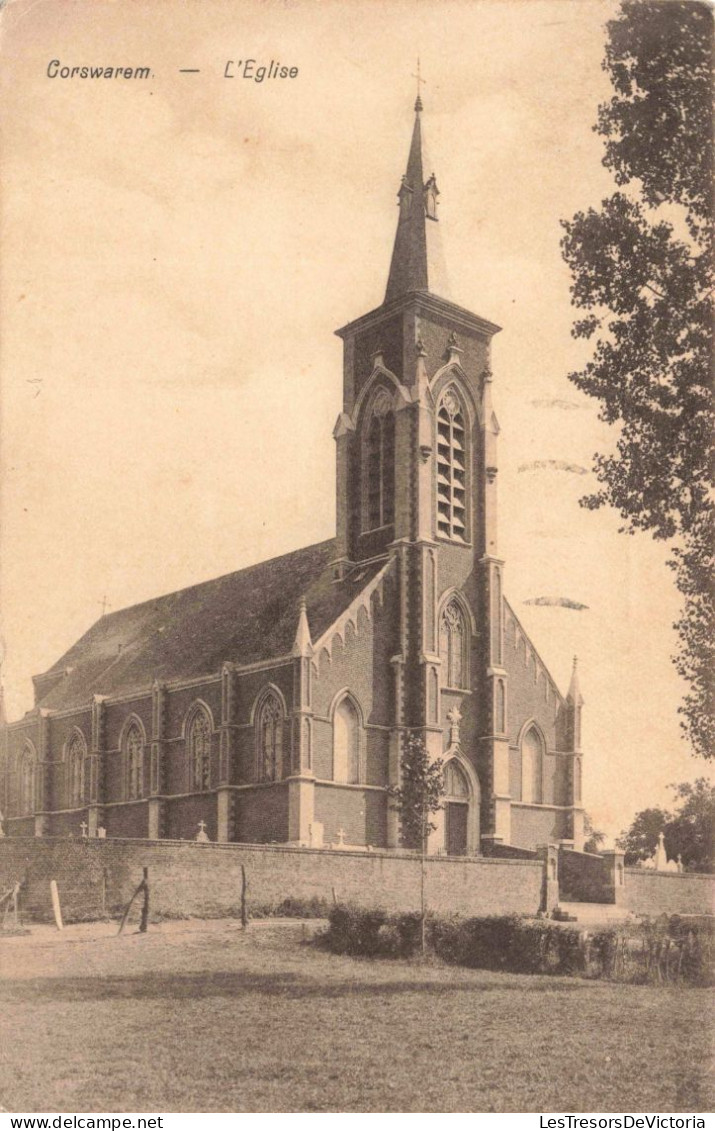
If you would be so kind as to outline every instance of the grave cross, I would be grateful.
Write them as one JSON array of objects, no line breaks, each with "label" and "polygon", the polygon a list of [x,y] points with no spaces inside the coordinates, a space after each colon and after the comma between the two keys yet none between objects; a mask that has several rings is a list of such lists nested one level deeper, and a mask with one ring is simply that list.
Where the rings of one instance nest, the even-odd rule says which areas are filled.
[{"label": "grave cross", "polygon": [[87,836],[88,826],[86,822],[82,821],[80,825],[80,827],[82,831],[82,836],[85,837]]}]

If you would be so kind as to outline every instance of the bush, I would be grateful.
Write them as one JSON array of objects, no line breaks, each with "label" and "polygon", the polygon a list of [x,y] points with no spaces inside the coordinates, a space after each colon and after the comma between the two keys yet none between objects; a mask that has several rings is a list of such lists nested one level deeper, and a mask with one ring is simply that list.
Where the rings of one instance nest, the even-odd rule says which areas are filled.
[{"label": "bush", "polygon": [[[559,925],[547,919],[530,919],[517,916],[494,916],[470,918],[429,916],[425,924],[428,948],[445,962],[475,968],[517,973],[571,975],[617,981],[653,982],[680,981],[698,985],[712,985],[715,936],[713,921],[700,917],[642,920],[639,924],[623,923],[588,934],[576,927]],[[369,957],[410,958],[421,949],[421,917],[416,913],[389,915],[381,910],[368,910],[348,905],[337,905],[330,910],[329,927],[322,939],[334,953]]]},{"label": "bush", "polygon": [[637,930],[640,937],[643,980],[659,983],[681,981],[696,985],[712,985],[715,980],[715,924],[713,920],[703,917],[683,917],[675,915],[668,918],[664,915],[654,920],[642,917]]}]

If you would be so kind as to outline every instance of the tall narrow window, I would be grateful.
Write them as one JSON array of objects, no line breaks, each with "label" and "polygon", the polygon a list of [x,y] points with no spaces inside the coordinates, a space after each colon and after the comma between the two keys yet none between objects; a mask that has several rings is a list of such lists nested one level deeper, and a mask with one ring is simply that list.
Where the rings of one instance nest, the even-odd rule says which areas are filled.
[{"label": "tall narrow window", "polygon": [[453,541],[464,543],[467,539],[466,518],[466,438],[464,414],[456,394],[449,388],[442,399],[437,418],[437,528],[438,534]]},{"label": "tall narrow window", "polygon": [[188,735],[189,759],[191,770],[193,789],[197,791],[210,789],[211,779],[211,722],[205,710],[200,708],[195,711],[190,723]]},{"label": "tall narrow window", "polygon": [[127,800],[136,800],[142,798],[144,793],[144,744],[143,735],[140,728],[137,724],[132,724],[126,734],[125,740],[126,790]]},{"label": "tall narrow window", "polygon": [[439,644],[443,684],[449,687],[460,688],[466,687],[468,681],[467,660],[467,647],[468,637],[464,614],[457,600],[451,600],[443,610],[440,621]]},{"label": "tall narrow window", "polygon": [[18,798],[18,808],[19,814],[24,816],[33,814],[35,810],[36,786],[36,757],[33,749],[28,745],[23,751],[19,765]]},{"label": "tall narrow window", "polygon": [[66,757],[67,771],[68,808],[78,808],[84,806],[84,771],[86,752],[86,744],[81,734],[74,734],[68,744]]},{"label": "tall narrow window", "polygon": [[257,722],[257,776],[259,780],[268,781],[280,780],[282,773],[282,752],[284,719],[282,706],[277,696],[273,693],[268,693],[259,710]]},{"label": "tall narrow window", "polygon": [[346,696],[338,705],[334,714],[333,731],[333,777],[335,781],[345,783],[357,783],[360,779],[360,769],[359,746],[360,725],[358,713],[351,699]]},{"label": "tall narrow window", "polygon": [[522,801],[538,804],[542,802],[543,751],[542,738],[533,726],[526,734],[522,741]]},{"label": "tall narrow window", "polygon": [[394,520],[395,423],[389,395],[382,389],[373,403],[367,435],[367,446],[365,466],[366,475],[367,501],[365,518],[367,529],[374,529],[391,524]]}]

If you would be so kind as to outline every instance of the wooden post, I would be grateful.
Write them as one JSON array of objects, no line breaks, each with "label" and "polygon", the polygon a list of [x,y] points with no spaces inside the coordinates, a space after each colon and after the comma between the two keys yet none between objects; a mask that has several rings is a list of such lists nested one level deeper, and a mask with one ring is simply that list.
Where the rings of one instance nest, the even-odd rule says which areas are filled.
[{"label": "wooden post", "polygon": [[57,928],[62,931],[63,925],[57,882],[53,879],[50,883],[51,896],[54,916]]},{"label": "wooden post", "polygon": [[143,877],[144,899],[139,930],[141,933],[145,933],[148,927],[149,907],[149,896],[148,867],[143,867]]},{"label": "wooden post", "polygon": [[247,908],[246,903],[247,881],[245,865],[241,864],[241,921],[243,929],[246,929],[248,924]]},{"label": "wooden post", "polygon": [[144,867],[142,880],[134,892],[125,909],[119,928],[118,934],[121,934],[125,925],[132,905],[134,901],[140,893],[144,892],[144,900],[139,930],[141,932],[146,932],[148,925],[149,901],[148,867]]}]

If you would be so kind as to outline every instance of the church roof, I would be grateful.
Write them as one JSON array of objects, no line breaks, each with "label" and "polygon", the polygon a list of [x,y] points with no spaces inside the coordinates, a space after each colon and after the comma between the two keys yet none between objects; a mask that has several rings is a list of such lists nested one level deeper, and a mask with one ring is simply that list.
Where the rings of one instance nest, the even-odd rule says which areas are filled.
[{"label": "church roof", "polygon": [[111,696],[148,688],[155,679],[166,681],[188,679],[218,672],[224,661],[245,665],[291,654],[301,613],[301,598],[305,596],[307,617],[315,640],[319,638],[341,614],[384,565],[383,559],[358,567],[344,579],[335,582],[330,564],[335,556],[335,542],[330,540],[167,595],[103,616],[54,666],[36,680],[39,707],[61,710],[87,704],[95,694]]}]

